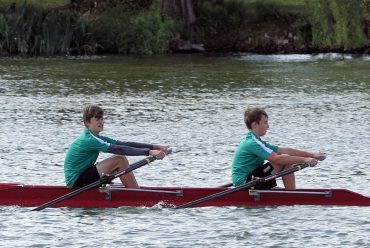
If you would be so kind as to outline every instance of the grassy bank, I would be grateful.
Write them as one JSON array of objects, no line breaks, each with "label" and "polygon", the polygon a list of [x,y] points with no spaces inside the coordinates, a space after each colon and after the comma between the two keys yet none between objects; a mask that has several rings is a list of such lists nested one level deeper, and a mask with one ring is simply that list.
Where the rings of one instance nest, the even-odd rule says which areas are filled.
[{"label": "grassy bank", "polygon": [[[28,0],[25,6],[24,1],[2,0],[0,6],[0,53],[5,54],[17,54],[51,56],[55,55],[112,53],[117,54],[151,54],[175,52],[178,47],[170,47],[172,40],[188,41],[192,43],[203,44],[206,50],[212,52],[237,52],[282,53],[333,51],[341,52],[364,51],[369,47],[370,29],[369,1],[357,0],[348,1],[344,0],[237,0],[212,0],[194,1],[195,21],[187,24],[180,2],[172,2],[172,8],[163,8],[161,0],[146,1],[120,0],[98,1],[95,7],[85,3],[84,9],[69,5],[70,1],[54,0]],[[16,8],[8,10],[12,2],[16,2]]]},{"label": "grassy bank", "polygon": [[[26,2],[27,4],[41,7],[46,8],[52,8],[64,6],[69,4],[71,2],[68,0],[27,0]],[[20,6],[24,5],[25,1],[26,0],[1,0],[0,3],[0,9],[5,9],[12,5],[11,4],[15,3],[17,5],[15,6]]]},{"label": "grassy bank", "polygon": [[238,51],[268,53],[314,52],[327,51],[346,52],[366,50],[369,46],[369,25],[368,18],[369,14],[368,1],[358,0],[349,1],[341,0],[282,1],[276,0],[254,1],[203,1],[198,5],[199,17],[197,27],[198,40],[205,43],[208,50],[217,51]]},{"label": "grassy bank", "polygon": [[152,8],[143,10],[131,9],[126,5],[121,5],[114,8],[108,8],[102,11],[96,9],[82,13],[74,9],[62,8],[46,8],[27,4],[16,8],[14,11],[10,11],[0,14],[0,51],[7,54],[45,55],[48,56],[58,55],[112,53],[127,54],[144,54],[165,53],[168,49],[168,40],[172,37],[172,33],[174,29],[174,24],[173,20],[169,18],[165,21],[161,20],[160,12],[154,4]]}]

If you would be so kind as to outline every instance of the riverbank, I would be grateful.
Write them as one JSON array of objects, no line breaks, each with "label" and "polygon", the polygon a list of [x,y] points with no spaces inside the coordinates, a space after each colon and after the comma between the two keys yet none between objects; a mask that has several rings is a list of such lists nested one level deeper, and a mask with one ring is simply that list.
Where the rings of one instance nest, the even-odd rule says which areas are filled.
[{"label": "riverbank", "polygon": [[153,54],[207,52],[218,53],[223,52],[244,52],[264,54],[338,52],[343,53],[370,53],[370,22],[368,1],[354,0],[349,4],[341,0],[336,0],[291,1],[270,0],[260,1],[249,0],[245,1],[232,0],[226,1],[207,0],[203,1],[172,1],[167,0],[115,1],[111,0],[101,1],[58,1],[31,3],[25,5],[6,0],[0,7],[0,54],[5,55],[19,55],[42,56],[70,55],[121,54]]}]

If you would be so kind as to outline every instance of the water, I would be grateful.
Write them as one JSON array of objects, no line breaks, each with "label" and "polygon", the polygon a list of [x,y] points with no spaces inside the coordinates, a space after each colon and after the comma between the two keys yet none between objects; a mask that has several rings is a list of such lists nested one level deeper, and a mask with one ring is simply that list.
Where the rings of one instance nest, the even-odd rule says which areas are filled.
[{"label": "water", "polygon": [[[62,164],[67,147],[82,130],[81,111],[83,103],[96,103],[102,105],[106,111],[104,134],[124,140],[169,144],[175,152],[163,160],[138,169],[135,173],[140,184],[151,186],[198,186],[202,187],[222,185],[230,181],[230,165],[235,147],[246,132],[243,122],[243,109],[250,104],[265,107],[270,117],[270,129],[265,138],[273,144],[329,153],[328,158],[315,168],[308,168],[296,174],[298,187],[315,187],[346,188],[369,195],[370,99],[369,58],[335,54],[315,55],[286,55],[264,56],[243,54],[231,56],[206,56],[102,57],[71,59],[60,58],[42,59],[0,58],[0,169],[0,182],[19,182],[33,184],[62,185],[64,181]],[[367,247],[370,243],[370,209],[356,207],[281,206],[254,208],[206,208],[175,210],[158,208],[80,209],[50,209],[35,213],[26,208],[0,207],[0,238],[2,247],[133,247],[252,247],[259,245],[266,247]],[[132,162],[141,158],[130,157]]]}]

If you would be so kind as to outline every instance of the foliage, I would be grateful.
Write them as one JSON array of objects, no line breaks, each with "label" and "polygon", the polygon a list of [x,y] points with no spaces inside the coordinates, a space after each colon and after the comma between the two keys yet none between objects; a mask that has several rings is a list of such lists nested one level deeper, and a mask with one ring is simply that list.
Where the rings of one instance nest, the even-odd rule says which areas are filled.
[{"label": "foliage", "polygon": [[153,54],[166,52],[168,48],[168,40],[171,39],[174,28],[174,23],[172,19],[168,18],[164,21],[161,20],[160,11],[153,9],[144,9],[131,1],[127,1],[114,8],[109,8],[99,12],[89,11],[82,14],[72,10],[66,9],[45,9],[31,5],[25,5],[17,9],[15,13],[9,12],[0,14],[0,51],[5,51],[9,54],[44,55],[48,56],[70,54],[94,54],[99,52],[104,53],[139,54]]},{"label": "foliage", "polygon": [[27,4],[28,4],[40,7],[45,7],[43,8],[50,7],[59,7],[64,6],[70,3],[70,0],[1,0],[0,3],[0,8],[7,8],[12,4],[14,4],[19,7],[26,3]]},{"label": "foliage", "polygon": [[10,54],[45,55],[49,56],[59,54],[66,54],[72,49],[85,49],[86,44],[79,43],[79,37],[84,37],[84,24],[77,13],[67,10],[62,11],[56,10],[48,11],[44,9],[30,5],[25,5],[13,13],[4,13],[0,14],[0,50],[6,51]]},{"label": "foliage", "polygon": [[221,47],[226,50],[232,50],[237,42],[246,38],[243,35],[243,31],[248,24],[247,19],[245,15],[247,11],[247,6],[241,1],[226,1],[226,2],[218,0],[207,0],[198,2],[198,19],[195,24],[197,32],[197,39],[202,41],[211,49],[220,49]]},{"label": "foliage", "polygon": [[[131,54],[154,54],[167,52],[169,40],[180,38],[203,44],[208,51],[255,51],[259,49],[273,52],[288,44],[292,49],[306,47],[321,51],[348,51],[368,47],[367,39],[370,35],[370,13],[369,0],[265,0],[211,0],[193,1],[196,18],[195,23],[187,23],[182,15],[181,2],[175,2],[175,13],[161,13],[161,0],[103,0],[91,5],[92,0],[80,0],[84,5],[74,9],[70,9],[57,5],[65,0],[52,0],[53,7],[40,7],[46,0],[41,1],[36,5],[25,4],[21,6],[17,0],[17,8],[10,10],[2,6],[3,11],[0,15],[0,53],[51,56],[69,54],[85,54],[108,53]],[[33,4],[36,0],[27,0]]]},{"label": "foliage", "polygon": [[350,1],[344,0],[313,0],[309,2],[312,12],[311,16],[312,40],[313,46],[322,49],[343,49],[344,51],[353,49],[357,49],[367,45],[367,39],[362,25],[364,18],[364,13],[363,9],[364,1],[360,0],[354,0]]},{"label": "foliage", "polygon": [[[205,0],[198,2],[197,10],[198,14],[198,19],[196,23],[196,28],[198,35],[198,40],[202,40],[207,48],[213,50],[224,50],[228,51],[248,49],[248,46],[259,46],[259,39],[263,38],[265,33],[271,33],[285,32],[289,29],[294,28],[298,33],[300,29],[300,25],[305,25],[306,22],[299,20],[303,17],[300,5],[291,4],[287,6],[280,2],[272,1],[232,0]],[[246,45],[246,41],[248,41],[253,38],[255,45]]]},{"label": "foliage", "polygon": [[302,11],[298,11],[302,6],[296,6],[292,5],[286,6],[276,2],[257,1],[254,5],[250,5],[253,11],[250,15],[254,23],[269,22],[274,23],[278,23],[284,25],[289,25],[291,21],[297,19],[297,16],[303,14]]},{"label": "foliage", "polygon": [[93,31],[96,39],[102,52],[118,53],[123,54],[154,54],[166,52],[168,48],[168,41],[172,36],[174,29],[174,23],[172,19],[168,19],[162,21],[158,11],[152,10],[139,12],[134,14],[126,9],[117,7],[109,10],[98,15],[92,23]]}]

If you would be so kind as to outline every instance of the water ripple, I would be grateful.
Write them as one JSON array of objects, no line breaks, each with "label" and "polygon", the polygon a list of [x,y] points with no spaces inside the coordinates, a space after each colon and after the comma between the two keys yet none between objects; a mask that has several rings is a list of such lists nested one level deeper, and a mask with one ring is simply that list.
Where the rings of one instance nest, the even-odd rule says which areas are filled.
[{"label": "water ripple", "polygon": [[[245,107],[251,105],[265,107],[270,117],[270,130],[265,138],[274,144],[328,152],[328,159],[317,166],[296,174],[299,187],[316,188],[346,188],[368,194],[369,175],[370,91],[368,76],[368,59],[328,56],[279,56],[219,57],[112,58],[106,57],[95,60],[66,60],[58,58],[45,60],[23,59],[12,60],[0,59],[0,132],[2,140],[0,147],[1,182],[19,182],[37,184],[64,185],[63,164],[64,156],[69,144],[82,130],[81,109],[83,104],[92,102],[102,105],[106,109],[105,134],[119,139],[147,142],[157,142],[171,145],[175,152],[165,159],[135,172],[140,184],[151,186],[185,186],[204,187],[221,185],[230,182],[230,165],[235,148],[246,131],[242,114]],[[221,247],[251,247],[257,244],[267,247],[301,247],[305,245],[320,247],[365,247],[370,241],[368,234],[370,230],[369,209],[353,207],[320,207],[308,206],[245,208],[204,208],[175,211],[157,206],[152,208],[84,209],[50,209],[36,213],[27,208],[0,207],[0,237],[3,247],[90,247],[98,245],[102,247]],[[139,158],[129,158],[133,162]],[[109,156],[103,154],[100,159]]]}]

